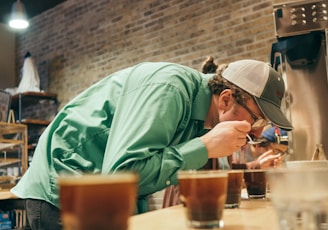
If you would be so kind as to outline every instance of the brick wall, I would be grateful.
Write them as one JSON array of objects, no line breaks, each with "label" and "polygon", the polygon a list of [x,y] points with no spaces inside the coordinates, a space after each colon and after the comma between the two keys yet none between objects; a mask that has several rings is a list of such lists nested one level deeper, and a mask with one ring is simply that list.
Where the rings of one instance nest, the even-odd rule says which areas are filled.
[{"label": "brick wall", "polygon": [[[214,56],[218,62],[223,63],[244,58],[252,58],[264,61],[269,61],[271,45],[275,41],[272,4],[281,0],[155,0],[67,0],[66,2],[34,18],[30,22],[31,26],[27,31],[18,35],[17,40],[17,77],[26,52],[30,51],[37,64],[41,81],[41,88],[47,91],[57,93],[61,107],[83,90],[95,82],[114,71],[144,61],[169,61],[184,64],[199,69],[202,63],[208,55]],[[161,191],[150,197],[150,206],[151,210],[160,208],[163,192]]]},{"label": "brick wall", "polygon": [[61,107],[83,90],[110,73],[119,69],[144,61],[169,61],[184,64],[199,69],[202,62],[209,55],[213,55],[219,62],[223,63],[243,58],[252,58],[268,62],[272,43],[275,39],[272,12],[272,0],[127,0],[67,0],[66,2],[31,19],[29,29],[17,36],[17,70],[22,66],[25,52],[30,51],[38,66],[42,89],[57,93]]}]

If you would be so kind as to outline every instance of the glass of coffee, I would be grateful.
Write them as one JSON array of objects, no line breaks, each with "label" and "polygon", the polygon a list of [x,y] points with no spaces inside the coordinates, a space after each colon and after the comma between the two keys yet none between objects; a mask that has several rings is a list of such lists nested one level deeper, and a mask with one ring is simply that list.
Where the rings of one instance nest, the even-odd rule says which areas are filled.
[{"label": "glass of coffee", "polygon": [[58,181],[60,192],[61,216],[64,230],[110,229],[123,230],[128,230],[128,219],[133,213],[135,209],[137,190],[137,184],[138,178],[137,174],[130,172],[120,172],[107,175],[94,175],[72,176],[59,176]]},{"label": "glass of coffee", "polygon": [[234,169],[247,169],[246,160],[246,151],[244,147],[241,148],[241,149],[233,153],[232,156],[231,168]]},{"label": "glass of coffee", "polygon": [[178,176],[180,191],[180,199],[185,208],[188,226],[192,228],[220,228],[224,226],[223,217],[223,212],[224,210],[227,192],[228,178],[228,174],[226,171],[212,170],[203,170],[199,171],[193,170],[188,171],[179,171]]},{"label": "glass of coffee", "polygon": [[225,206],[225,208],[237,208],[240,206],[241,196],[241,192],[243,184],[244,171],[242,170],[229,170],[228,173],[228,183],[227,196]]},{"label": "glass of coffee", "polygon": [[252,170],[245,170],[244,173],[244,179],[249,199],[262,199],[266,197],[267,184],[266,175],[266,170],[256,169]]}]

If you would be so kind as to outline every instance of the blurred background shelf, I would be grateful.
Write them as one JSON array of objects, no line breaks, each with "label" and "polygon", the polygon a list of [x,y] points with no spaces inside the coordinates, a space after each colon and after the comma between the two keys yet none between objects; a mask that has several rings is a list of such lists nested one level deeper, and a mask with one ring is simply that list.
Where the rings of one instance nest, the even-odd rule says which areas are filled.
[{"label": "blurred background shelf", "polygon": [[14,112],[16,122],[20,124],[26,124],[28,131],[28,156],[29,162],[32,160],[34,152],[36,146],[40,136],[44,130],[50,123],[58,111],[58,107],[57,94],[45,92],[24,92],[12,96],[11,101],[11,108]]},{"label": "blurred background shelf", "polygon": [[[28,146],[27,142],[28,136],[27,126],[23,124],[19,124],[11,123],[0,122],[0,167],[1,173],[0,175],[5,174],[9,176],[22,176],[26,172],[28,165],[28,156],[27,158],[28,150]],[[14,175],[8,175],[11,167],[13,167]],[[16,167],[17,173],[15,170]]]}]

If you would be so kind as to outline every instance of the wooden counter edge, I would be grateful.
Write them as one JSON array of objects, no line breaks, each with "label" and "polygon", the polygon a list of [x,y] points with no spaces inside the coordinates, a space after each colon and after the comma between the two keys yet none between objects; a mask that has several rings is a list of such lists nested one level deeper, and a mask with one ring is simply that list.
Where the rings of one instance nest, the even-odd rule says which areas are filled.
[{"label": "wooden counter edge", "polygon": [[0,200],[13,199],[19,199],[19,197],[18,197],[12,193],[8,190],[0,190]]}]

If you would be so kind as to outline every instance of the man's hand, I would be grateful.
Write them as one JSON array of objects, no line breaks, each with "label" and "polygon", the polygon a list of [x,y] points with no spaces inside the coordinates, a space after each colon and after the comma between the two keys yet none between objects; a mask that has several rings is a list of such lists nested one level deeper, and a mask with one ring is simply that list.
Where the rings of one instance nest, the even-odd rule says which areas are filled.
[{"label": "man's hand", "polygon": [[211,130],[206,134],[200,137],[207,149],[209,158],[218,158],[227,156],[240,149],[244,145],[246,144],[246,135],[251,129],[251,125],[246,121],[225,121],[227,122],[222,122],[218,124]]},{"label": "man's hand", "polygon": [[256,160],[260,166],[261,169],[264,169],[274,167],[280,167],[282,163],[282,158],[280,153],[278,154],[273,155],[273,151],[271,150],[268,151],[259,156],[257,160]]}]

